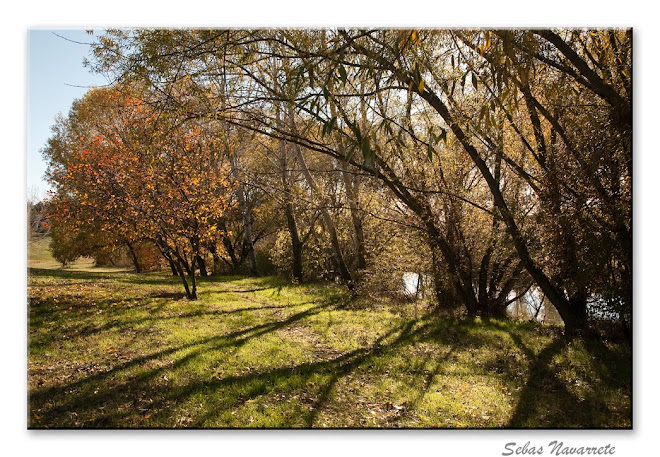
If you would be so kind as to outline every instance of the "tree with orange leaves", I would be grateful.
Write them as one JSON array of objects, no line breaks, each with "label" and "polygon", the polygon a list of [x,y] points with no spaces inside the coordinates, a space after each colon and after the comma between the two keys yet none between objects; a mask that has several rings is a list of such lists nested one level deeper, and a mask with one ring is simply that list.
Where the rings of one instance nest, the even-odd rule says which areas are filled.
[{"label": "tree with orange leaves", "polygon": [[68,117],[59,119],[44,154],[49,160],[48,176],[54,189],[50,214],[52,224],[62,226],[88,240],[100,238],[111,244],[130,244],[140,240],[152,241],[181,278],[188,298],[197,299],[195,270],[205,271],[201,253],[205,247],[218,245],[223,234],[218,225],[229,205],[233,184],[229,177],[229,165],[218,144],[219,133],[211,131],[208,126],[189,122],[155,111],[134,92],[116,89],[94,89],[74,105]]}]

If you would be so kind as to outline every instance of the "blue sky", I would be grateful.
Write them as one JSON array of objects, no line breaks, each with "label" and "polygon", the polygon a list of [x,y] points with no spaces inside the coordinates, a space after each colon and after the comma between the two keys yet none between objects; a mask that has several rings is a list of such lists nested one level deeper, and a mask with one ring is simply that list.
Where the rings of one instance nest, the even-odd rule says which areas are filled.
[{"label": "blue sky", "polygon": [[74,41],[89,43],[95,39],[83,30],[69,29],[64,30],[44,29],[30,29],[28,33],[28,64],[27,75],[28,79],[27,146],[27,182],[28,190],[34,189],[42,199],[45,195],[49,185],[42,178],[47,167],[39,151],[46,143],[57,113],[67,114],[74,100],[82,97],[88,89],[74,86],[88,86],[103,85],[107,82],[102,76],[90,73],[83,65],[83,59],[88,56],[89,46],[71,42],[57,36],[58,35]]}]

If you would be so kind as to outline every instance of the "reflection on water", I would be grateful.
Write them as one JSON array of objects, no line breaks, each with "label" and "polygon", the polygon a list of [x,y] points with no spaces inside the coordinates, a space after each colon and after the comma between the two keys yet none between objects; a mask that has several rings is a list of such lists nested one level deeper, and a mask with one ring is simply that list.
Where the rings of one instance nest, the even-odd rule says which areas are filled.
[{"label": "reflection on water", "polygon": [[[542,322],[553,324],[558,324],[562,322],[561,318],[556,310],[544,297],[539,288],[532,287],[526,293],[516,300],[513,301],[507,308],[508,315],[512,317],[524,320],[535,320]],[[511,291],[508,298],[510,300],[516,297],[520,292]]]},{"label": "reflection on water", "polygon": [[[553,305],[546,300],[544,300],[544,296],[540,289],[533,287],[519,299],[510,304],[507,310],[511,316],[523,319],[535,319],[545,323],[558,324],[562,322],[561,318]],[[598,295],[592,295],[589,299],[587,305],[587,315],[592,319],[614,321],[619,320],[620,316],[614,305]],[[511,296],[516,296],[512,292]]]},{"label": "reflection on water", "polygon": [[[546,300],[540,289],[536,287],[532,287],[521,296],[509,304],[507,308],[507,314],[512,317],[524,320],[532,320],[552,324],[561,324],[562,320],[554,306]],[[427,297],[426,291],[431,290],[429,282],[430,276],[413,272],[403,272],[402,277],[402,291],[411,298],[421,299]],[[587,306],[588,313],[592,318],[608,320],[619,320],[619,315],[614,306],[599,296],[592,296]],[[509,295],[508,300],[512,300],[523,292],[521,291],[512,291]]]}]

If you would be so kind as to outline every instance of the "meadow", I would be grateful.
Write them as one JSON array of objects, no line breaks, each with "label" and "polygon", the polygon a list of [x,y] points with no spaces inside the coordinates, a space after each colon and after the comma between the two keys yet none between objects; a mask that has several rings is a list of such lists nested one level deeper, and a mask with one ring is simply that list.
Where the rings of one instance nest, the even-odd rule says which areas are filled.
[{"label": "meadow", "polygon": [[199,300],[189,302],[182,293],[179,279],[162,272],[137,274],[114,269],[96,269],[89,263],[81,262],[68,269],[54,268],[39,245],[30,250],[28,277],[28,387],[30,428],[263,428],[504,428],[631,428],[631,352],[628,344],[606,338],[562,337],[562,328],[534,323],[502,320],[462,319],[441,315],[422,302],[408,303],[354,297],[335,284],[293,284],[279,277],[220,276],[200,279]]}]

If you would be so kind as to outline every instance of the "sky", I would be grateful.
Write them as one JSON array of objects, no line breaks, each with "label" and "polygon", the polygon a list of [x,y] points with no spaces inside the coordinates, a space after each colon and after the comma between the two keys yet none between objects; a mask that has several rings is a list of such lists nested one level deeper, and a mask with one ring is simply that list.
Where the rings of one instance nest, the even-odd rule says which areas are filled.
[{"label": "sky", "polygon": [[90,86],[104,85],[107,81],[100,75],[90,73],[83,65],[83,59],[88,56],[90,46],[71,42],[66,39],[88,44],[95,38],[82,29],[29,29],[28,34],[27,76],[28,80],[27,146],[27,183],[28,195],[35,191],[39,199],[45,197],[48,186],[43,177],[47,167],[41,156],[40,149],[44,147],[51,133],[50,127],[54,124],[56,114],[61,113],[66,116],[73,101],[82,97]]}]

